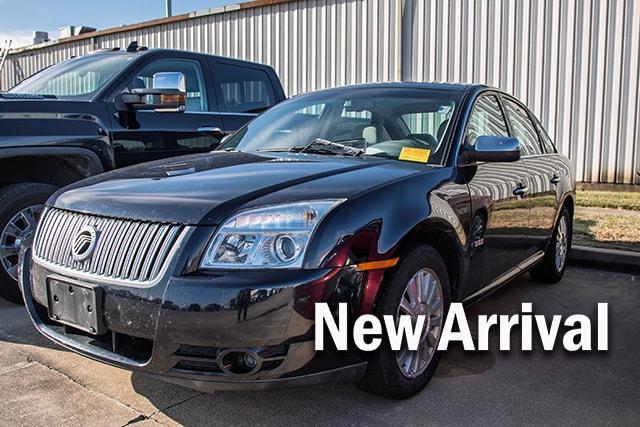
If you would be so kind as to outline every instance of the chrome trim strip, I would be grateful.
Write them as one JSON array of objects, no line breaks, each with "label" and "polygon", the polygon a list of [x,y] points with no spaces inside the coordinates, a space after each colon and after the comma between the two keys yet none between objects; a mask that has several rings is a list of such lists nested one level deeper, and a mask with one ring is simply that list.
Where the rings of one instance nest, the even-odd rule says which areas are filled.
[{"label": "chrome trim strip", "polygon": [[[167,223],[154,223],[89,215],[50,208],[43,222],[43,228],[38,230],[32,257],[34,262],[51,271],[71,277],[96,282],[130,286],[154,286],[165,276],[169,267],[174,261],[175,256],[194,227]],[[83,263],[72,261],[64,249],[69,247],[70,234],[76,227],[94,223],[106,238],[99,242],[94,259]],[[124,236],[129,236],[127,243],[114,246],[115,242],[121,241]],[[143,265],[147,270],[142,270]]]},{"label": "chrome trim strip", "polygon": [[462,301],[463,304],[471,301],[483,295],[495,290],[517,276],[527,271],[531,267],[543,259],[545,254],[543,251],[538,251],[530,257],[523,261],[515,267],[509,270],[481,289],[466,297]]},{"label": "chrome trim strip", "polygon": [[154,280],[146,281],[136,281],[123,279],[119,279],[102,275],[93,274],[82,271],[59,266],[46,261],[40,258],[34,253],[32,257],[34,262],[50,271],[70,277],[82,280],[86,280],[95,283],[100,283],[129,286],[144,287],[150,287],[160,282],[165,276],[170,266],[175,260],[176,255],[183,246],[188,234],[196,227],[192,226],[185,226],[167,255],[166,260],[163,264]]}]

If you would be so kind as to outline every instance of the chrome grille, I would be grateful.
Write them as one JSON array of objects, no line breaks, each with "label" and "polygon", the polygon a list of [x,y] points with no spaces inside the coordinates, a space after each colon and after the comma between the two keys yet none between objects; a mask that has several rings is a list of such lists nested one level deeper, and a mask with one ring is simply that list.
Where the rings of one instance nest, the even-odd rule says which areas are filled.
[{"label": "chrome grille", "polygon": [[[183,228],[179,225],[119,219],[76,213],[52,208],[45,210],[37,231],[34,244],[34,252],[37,259],[62,268],[98,277],[141,283],[152,282],[157,278],[163,267],[169,260],[171,250],[176,244]],[[71,245],[77,233],[85,226],[93,226],[97,232],[97,242],[91,256],[85,260],[77,261],[73,259]]]}]

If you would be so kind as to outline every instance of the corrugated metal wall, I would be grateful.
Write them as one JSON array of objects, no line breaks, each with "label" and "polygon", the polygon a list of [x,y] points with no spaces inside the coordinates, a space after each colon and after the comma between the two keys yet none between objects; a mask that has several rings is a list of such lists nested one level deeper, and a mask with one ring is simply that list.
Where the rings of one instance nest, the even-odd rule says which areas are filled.
[{"label": "corrugated metal wall", "polygon": [[8,88],[38,70],[74,55],[81,55],[95,49],[127,46],[132,39],[149,48],[170,48],[211,53],[270,64],[276,69],[289,95],[301,92],[358,82],[400,80],[401,10],[402,0],[328,0],[324,1],[300,1],[284,2],[272,5],[203,15],[192,14],[191,18],[176,22],[96,37],[80,41],[57,44],[10,55],[6,70],[2,73],[2,88]]},{"label": "corrugated metal wall", "polygon": [[317,1],[295,1],[250,8],[229,7],[224,11],[195,14],[184,20],[52,45],[11,55],[0,80],[4,89],[47,65],[99,48],[125,46],[133,39],[148,47],[165,47],[213,53],[268,63],[278,71],[288,94],[358,82],[401,80],[475,82],[501,87],[527,103],[540,118],[561,151],[572,159],[579,179],[586,182],[640,183],[637,171],[640,167],[640,55],[640,0],[321,0]]},{"label": "corrugated metal wall", "polygon": [[405,27],[411,27],[412,34],[405,41],[404,77],[417,80],[440,81],[481,82],[505,89],[529,105],[545,126],[561,151],[572,159],[578,178],[587,182],[640,183],[636,172],[640,167],[640,113],[639,80],[640,0],[495,0],[485,1],[463,0],[414,0],[406,3],[412,12],[405,14]]}]

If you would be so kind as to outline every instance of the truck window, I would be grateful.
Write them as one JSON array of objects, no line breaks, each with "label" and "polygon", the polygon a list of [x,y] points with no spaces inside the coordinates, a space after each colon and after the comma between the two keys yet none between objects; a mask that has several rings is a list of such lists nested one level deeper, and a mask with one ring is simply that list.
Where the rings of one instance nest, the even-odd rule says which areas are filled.
[{"label": "truck window", "polygon": [[202,69],[199,61],[184,59],[159,59],[148,64],[130,80],[127,86],[128,89],[151,88],[154,74],[160,72],[180,72],[185,75],[186,91],[186,111],[197,112],[208,111],[207,98]]},{"label": "truck window", "polygon": [[258,113],[268,108],[276,103],[275,96],[268,74],[262,70],[221,63],[216,63],[216,71],[215,76],[220,94],[220,106],[222,110],[226,112],[247,113]]},{"label": "truck window", "polygon": [[74,99],[88,99],[105,85],[134,58],[129,55],[105,55],[95,54],[71,59],[52,66],[40,72],[21,82],[9,91],[11,93],[30,94],[53,95],[59,98]]}]

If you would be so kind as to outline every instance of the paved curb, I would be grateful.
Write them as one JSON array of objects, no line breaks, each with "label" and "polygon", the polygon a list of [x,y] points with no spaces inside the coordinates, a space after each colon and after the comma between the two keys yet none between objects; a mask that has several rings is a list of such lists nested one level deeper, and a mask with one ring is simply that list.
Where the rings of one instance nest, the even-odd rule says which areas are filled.
[{"label": "paved curb", "polygon": [[577,245],[573,245],[569,254],[569,260],[571,263],[617,271],[621,270],[626,271],[640,272],[640,252],[636,252],[613,249],[597,248],[583,246]]}]

